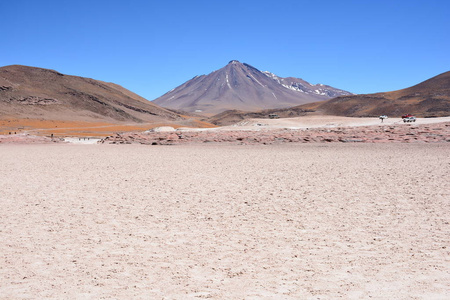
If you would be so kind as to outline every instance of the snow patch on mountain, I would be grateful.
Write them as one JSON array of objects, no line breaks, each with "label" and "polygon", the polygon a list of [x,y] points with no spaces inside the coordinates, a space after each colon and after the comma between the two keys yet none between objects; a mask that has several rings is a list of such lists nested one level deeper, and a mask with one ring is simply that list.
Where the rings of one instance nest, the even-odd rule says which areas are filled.
[{"label": "snow patch on mountain", "polygon": [[232,89],[231,85],[230,85],[228,73],[226,73],[226,81],[229,88]]},{"label": "snow patch on mountain", "polygon": [[263,71],[262,73],[288,89],[299,92],[309,94],[313,94],[330,97],[335,97],[345,95],[353,95],[351,93],[322,84],[321,83],[317,84],[312,84],[302,79],[298,78],[283,78],[276,75],[268,71]]}]

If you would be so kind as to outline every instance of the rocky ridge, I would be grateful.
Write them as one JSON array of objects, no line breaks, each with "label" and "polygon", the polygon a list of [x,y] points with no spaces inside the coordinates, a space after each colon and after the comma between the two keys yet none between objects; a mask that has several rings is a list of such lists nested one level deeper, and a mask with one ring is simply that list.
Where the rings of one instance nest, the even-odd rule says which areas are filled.
[{"label": "rocky ridge", "polygon": [[327,96],[327,97],[332,98],[340,96],[344,96],[353,95],[350,92],[335,88],[328,85],[320,84],[312,84],[300,78],[288,77],[286,78],[280,77],[268,71],[263,71],[264,74],[286,88],[299,92],[307,94]]}]

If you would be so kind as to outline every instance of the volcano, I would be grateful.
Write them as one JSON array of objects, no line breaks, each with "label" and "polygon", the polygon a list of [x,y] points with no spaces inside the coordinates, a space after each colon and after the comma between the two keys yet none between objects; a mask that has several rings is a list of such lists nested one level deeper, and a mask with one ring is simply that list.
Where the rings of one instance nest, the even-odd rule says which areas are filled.
[{"label": "volcano", "polygon": [[263,72],[248,64],[232,59],[226,66],[207,75],[197,76],[188,81],[153,101],[156,104],[167,108],[189,112],[193,112],[212,115],[228,110],[257,111],[265,109],[290,107],[308,103],[327,100],[336,96],[351,95],[349,92],[321,84],[311,84],[301,79],[291,77],[283,78],[269,72]]}]

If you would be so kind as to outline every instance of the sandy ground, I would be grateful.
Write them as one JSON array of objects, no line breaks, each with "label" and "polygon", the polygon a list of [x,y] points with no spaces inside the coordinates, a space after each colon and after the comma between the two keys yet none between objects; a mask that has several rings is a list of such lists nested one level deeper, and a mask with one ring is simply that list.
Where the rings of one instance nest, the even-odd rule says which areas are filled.
[{"label": "sandy ground", "polygon": [[[389,118],[382,121],[378,118],[362,118],[319,115],[313,115],[311,116],[306,116],[291,118],[267,119],[251,119],[245,120],[233,125],[221,127],[213,130],[245,130],[271,128],[277,129],[282,128],[295,129],[318,128],[330,128],[352,126],[368,126],[377,125],[382,126],[403,124],[403,120],[400,118]],[[417,118],[416,122],[411,123],[415,125],[439,123],[444,122],[450,122],[450,117],[441,117],[439,118]]]},{"label": "sandy ground", "polygon": [[46,145],[0,145],[0,203],[0,298],[63,299],[205,299],[450,299],[450,226],[450,144],[431,144],[309,144],[258,146],[197,145],[193,146],[93,145],[52,144]]},{"label": "sandy ground", "polygon": [[70,137],[66,137],[63,139],[65,143],[66,142],[74,144],[87,144],[85,145],[93,144],[97,144],[100,140],[101,139],[95,138],[90,138],[76,137],[78,138]]}]

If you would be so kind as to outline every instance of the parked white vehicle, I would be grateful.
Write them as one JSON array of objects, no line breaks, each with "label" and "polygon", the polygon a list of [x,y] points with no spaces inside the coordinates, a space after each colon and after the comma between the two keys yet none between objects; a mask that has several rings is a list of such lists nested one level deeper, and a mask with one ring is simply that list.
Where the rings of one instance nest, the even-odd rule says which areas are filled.
[{"label": "parked white vehicle", "polygon": [[410,117],[403,118],[403,121],[404,123],[409,122],[415,122],[416,120],[417,119],[413,116],[408,116]]}]

